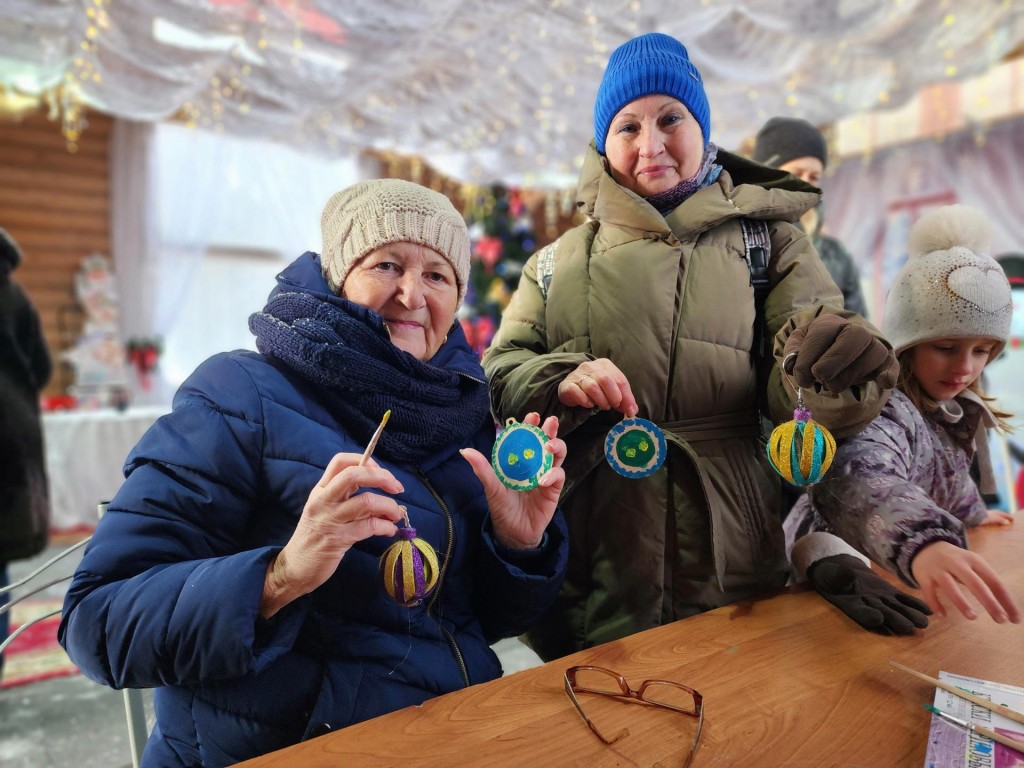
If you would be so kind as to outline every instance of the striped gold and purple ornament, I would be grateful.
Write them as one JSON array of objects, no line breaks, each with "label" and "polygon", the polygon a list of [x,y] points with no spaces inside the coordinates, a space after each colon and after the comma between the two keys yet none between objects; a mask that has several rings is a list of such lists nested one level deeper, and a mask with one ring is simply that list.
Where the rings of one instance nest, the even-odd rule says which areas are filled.
[{"label": "striped gold and purple ornament", "polygon": [[810,485],[819,481],[830,467],[834,457],[836,445],[834,438],[826,428],[813,420],[811,411],[804,407],[801,389],[797,388],[797,403],[793,420],[780,425],[773,430],[766,447],[769,460],[775,470],[787,481],[798,486]]},{"label": "striped gold and purple ornament", "polygon": [[416,529],[407,525],[398,529],[399,541],[390,545],[380,558],[380,568],[385,590],[390,599],[402,607],[413,607],[427,597],[436,585],[439,574],[439,567],[436,552],[430,544],[416,535]]}]

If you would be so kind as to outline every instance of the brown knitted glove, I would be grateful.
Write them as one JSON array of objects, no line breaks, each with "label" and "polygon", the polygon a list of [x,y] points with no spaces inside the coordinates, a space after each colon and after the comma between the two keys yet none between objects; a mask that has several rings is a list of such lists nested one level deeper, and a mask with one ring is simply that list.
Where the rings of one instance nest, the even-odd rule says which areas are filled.
[{"label": "brown knitted glove", "polygon": [[[787,338],[784,348],[784,356],[798,385],[803,388],[811,388],[816,382],[829,392],[838,393],[854,385],[875,381],[882,389],[890,389],[895,385],[899,371],[899,365],[891,350],[865,327],[837,315],[823,314],[795,329]],[[790,358],[790,353],[796,353],[795,364]]]}]

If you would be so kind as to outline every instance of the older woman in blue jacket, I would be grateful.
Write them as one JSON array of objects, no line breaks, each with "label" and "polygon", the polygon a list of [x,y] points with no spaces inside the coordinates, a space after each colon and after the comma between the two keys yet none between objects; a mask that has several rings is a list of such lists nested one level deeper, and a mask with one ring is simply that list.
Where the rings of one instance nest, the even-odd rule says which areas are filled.
[{"label": "older woman in blue jacket", "polygon": [[[127,458],[125,482],[108,507],[67,593],[59,638],[72,660],[92,679],[113,687],[155,687],[156,722],[142,761],[149,766],[230,764],[463,687],[497,678],[503,671],[489,644],[525,630],[550,604],[563,579],[567,555],[565,527],[556,505],[563,482],[564,449],[554,417],[543,422],[554,464],[533,491],[516,492],[499,483],[485,455],[495,441],[484,373],[453,317],[466,291],[470,245],[464,222],[446,197],[406,181],[378,180],[357,184],[332,196],[322,215],[323,253],[304,253],[282,273],[265,309],[249,320],[260,353],[236,351],[215,356],[201,365],[178,391],[172,412],[154,424]],[[378,563],[407,513],[410,526],[437,551],[440,579],[428,597],[413,607],[398,605],[386,593]],[[392,411],[371,459],[360,467],[361,456],[386,410]]]}]

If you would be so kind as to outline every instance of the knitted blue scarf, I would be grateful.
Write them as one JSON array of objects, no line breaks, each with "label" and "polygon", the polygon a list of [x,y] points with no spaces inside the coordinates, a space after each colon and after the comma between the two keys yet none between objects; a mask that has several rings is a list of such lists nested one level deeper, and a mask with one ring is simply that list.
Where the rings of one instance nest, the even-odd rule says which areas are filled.
[{"label": "knitted blue scarf", "polygon": [[468,444],[487,416],[489,409],[486,382],[452,370],[420,361],[391,343],[381,318],[364,307],[339,299],[328,301],[306,293],[283,292],[272,297],[262,312],[251,315],[249,325],[261,353],[278,358],[307,380],[328,391],[323,403],[360,443],[367,444],[386,410],[393,411],[374,452],[389,460],[404,463],[419,463],[439,453],[450,453]]}]

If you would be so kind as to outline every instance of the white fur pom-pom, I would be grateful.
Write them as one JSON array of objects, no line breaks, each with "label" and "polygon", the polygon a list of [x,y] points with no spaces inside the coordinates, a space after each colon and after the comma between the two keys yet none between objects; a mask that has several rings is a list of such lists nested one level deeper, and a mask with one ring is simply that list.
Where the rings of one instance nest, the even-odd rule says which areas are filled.
[{"label": "white fur pom-pom", "polygon": [[913,256],[939,251],[945,251],[955,247],[963,247],[976,254],[989,255],[992,241],[992,232],[989,222],[981,212],[974,208],[960,204],[956,204],[935,209],[923,215],[912,227],[909,236],[909,254]]}]

